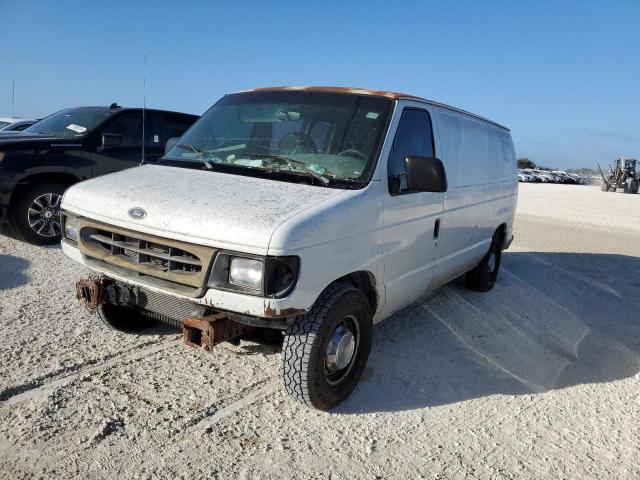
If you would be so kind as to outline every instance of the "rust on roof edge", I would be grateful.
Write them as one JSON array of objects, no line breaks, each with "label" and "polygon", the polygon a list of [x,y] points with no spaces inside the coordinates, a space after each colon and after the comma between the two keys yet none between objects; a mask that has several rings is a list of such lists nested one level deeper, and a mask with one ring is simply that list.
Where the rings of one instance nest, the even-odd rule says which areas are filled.
[{"label": "rust on roof edge", "polygon": [[312,91],[321,92],[344,93],[366,95],[385,97],[394,100],[404,99],[417,101],[452,110],[485,121],[508,131],[511,130],[507,127],[489,119],[462,109],[417,96],[398,92],[352,87],[313,86],[312,86],[278,86],[274,87],[268,87],[249,89],[232,93],[264,92],[275,91]]}]

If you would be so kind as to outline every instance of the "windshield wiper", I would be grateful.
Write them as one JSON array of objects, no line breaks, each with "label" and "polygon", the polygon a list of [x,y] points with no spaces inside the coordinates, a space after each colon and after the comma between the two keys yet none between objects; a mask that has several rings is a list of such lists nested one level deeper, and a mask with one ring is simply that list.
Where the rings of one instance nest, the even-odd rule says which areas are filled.
[{"label": "windshield wiper", "polygon": [[195,146],[191,144],[176,144],[177,147],[185,149],[190,150],[195,153],[197,158],[204,164],[207,169],[212,169],[213,167],[212,165],[206,157],[206,152]]},{"label": "windshield wiper", "polygon": [[319,181],[322,185],[326,186],[330,183],[329,179],[308,168],[306,163],[293,159],[279,155],[273,154],[251,153],[244,153],[243,155],[256,158],[271,160],[272,162],[286,165],[292,169],[290,170],[301,172]]}]

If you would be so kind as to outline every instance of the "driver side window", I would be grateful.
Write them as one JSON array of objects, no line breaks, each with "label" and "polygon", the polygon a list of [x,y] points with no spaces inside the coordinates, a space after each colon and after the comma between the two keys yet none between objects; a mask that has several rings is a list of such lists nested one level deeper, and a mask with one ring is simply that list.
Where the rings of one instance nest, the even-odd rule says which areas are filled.
[{"label": "driver side window", "polygon": [[120,147],[142,147],[142,113],[134,113],[121,116],[105,129],[103,133],[117,135],[121,136]]},{"label": "driver side window", "polygon": [[389,191],[393,195],[408,193],[405,171],[405,157],[410,156],[434,157],[434,147],[431,121],[428,111],[405,107],[402,114],[395,137],[387,164],[388,172]]}]

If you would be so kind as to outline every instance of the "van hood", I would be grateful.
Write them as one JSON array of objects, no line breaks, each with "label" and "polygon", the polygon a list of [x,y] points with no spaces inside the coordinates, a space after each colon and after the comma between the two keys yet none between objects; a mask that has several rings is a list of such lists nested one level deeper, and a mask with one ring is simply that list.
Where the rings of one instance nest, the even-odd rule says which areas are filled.
[{"label": "van hood", "polygon": [[[64,195],[61,209],[102,222],[158,236],[221,248],[235,249],[251,253],[266,254],[272,234],[279,225],[299,213],[344,192],[336,189],[208,171],[156,165],[145,165],[85,181],[70,187]],[[142,218],[134,219],[127,213],[133,208],[143,209],[147,214]]]}]

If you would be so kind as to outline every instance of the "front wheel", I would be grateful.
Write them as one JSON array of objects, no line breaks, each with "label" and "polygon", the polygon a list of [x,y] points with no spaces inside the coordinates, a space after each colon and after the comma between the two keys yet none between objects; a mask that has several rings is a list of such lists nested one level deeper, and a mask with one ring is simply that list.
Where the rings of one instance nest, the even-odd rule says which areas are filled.
[{"label": "front wheel", "polygon": [[493,236],[491,245],[489,250],[480,263],[472,270],[466,273],[466,286],[470,289],[481,292],[487,292],[492,289],[496,282],[501,262],[502,244],[502,237],[497,233]]},{"label": "front wheel", "polygon": [[9,218],[14,229],[21,239],[30,243],[38,245],[47,245],[61,242],[60,204],[66,187],[60,184],[41,184],[23,185],[15,194],[15,198],[11,203],[9,211]]},{"label": "front wheel", "polygon": [[321,410],[327,410],[337,405],[349,396],[358,382],[366,365],[371,348],[373,327],[369,302],[364,293],[352,285],[342,283],[331,286],[324,291],[310,312],[296,318],[295,323],[286,331],[282,353],[284,386],[288,394],[304,405]]}]

